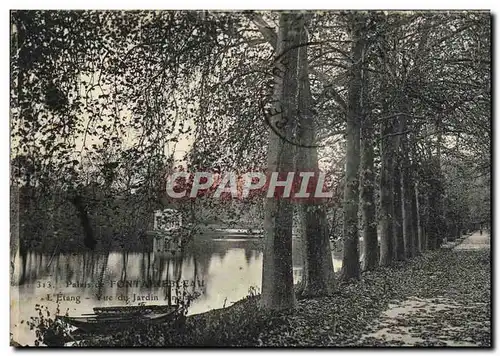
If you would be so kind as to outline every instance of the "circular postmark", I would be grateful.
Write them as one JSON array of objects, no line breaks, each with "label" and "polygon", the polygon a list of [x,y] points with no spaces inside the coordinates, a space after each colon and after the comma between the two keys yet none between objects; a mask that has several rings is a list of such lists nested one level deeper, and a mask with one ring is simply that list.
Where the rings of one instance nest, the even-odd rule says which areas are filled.
[{"label": "circular postmark", "polygon": [[[269,72],[273,79],[264,79],[259,91],[259,106],[265,122],[275,134],[286,143],[304,148],[318,148],[323,146],[319,144],[313,144],[311,139],[305,141],[298,132],[298,128],[313,127],[312,102],[311,98],[303,97],[310,95],[308,84],[307,85],[308,90],[304,90],[303,84],[304,80],[309,80],[308,68],[301,62],[308,59],[300,51],[308,46],[321,44],[324,42],[308,42],[306,36],[299,36],[300,40],[284,48],[281,52],[277,53],[280,49],[277,43],[272,44],[275,49],[272,60],[272,68]],[[325,95],[331,97],[330,86],[325,86]]]}]

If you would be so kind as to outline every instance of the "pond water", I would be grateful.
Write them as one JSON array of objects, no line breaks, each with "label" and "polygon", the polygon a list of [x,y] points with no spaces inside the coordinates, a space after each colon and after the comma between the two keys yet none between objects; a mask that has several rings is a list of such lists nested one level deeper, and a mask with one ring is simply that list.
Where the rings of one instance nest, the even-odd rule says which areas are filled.
[{"label": "pond water", "polygon": [[[260,293],[262,273],[263,239],[242,239],[222,237],[213,239],[204,238],[192,241],[181,255],[174,256],[156,255],[152,253],[123,252],[72,254],[61,254],[57,255],[33,253],[27,255],[24,281],[21,275],[22,260],[17,255],[13,279],[18,282],[11,289],[11,331],[14,340],[22,344],[33,344],[34,334],[25,323],[19,322],[37,315],[35,304],[47,306],[51,314],[55,313],[58,304],[62,315],[68,310],[69,315],[79,315],[92,312],[93,307],[100,306],[151,304],[163,304],[167,302],[169,293],[175,296],[176,284],[190,293],[196,292],[201,294],[194,301],[189,309],[189,314],[196,314],[227,306],[247,296],[251,288]],[[293,260],[294,282],[300,282],[302,275],[302,249],[298,240],[293,241]],[[332,254],[335,271],[341,268],[341,254],[336,252]]]}]

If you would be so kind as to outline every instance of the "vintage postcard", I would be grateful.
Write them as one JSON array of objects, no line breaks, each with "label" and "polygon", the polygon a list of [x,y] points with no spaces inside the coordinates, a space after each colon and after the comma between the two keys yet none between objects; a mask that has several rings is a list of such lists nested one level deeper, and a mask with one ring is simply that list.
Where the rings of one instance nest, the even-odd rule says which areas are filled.
[{"label": "vintage postcard", "polygon": [[491,89],[491,14],[487,11],[346,11],[12,10],[10,14],[10,337],[11,346],[101,347],[491,347]]}]

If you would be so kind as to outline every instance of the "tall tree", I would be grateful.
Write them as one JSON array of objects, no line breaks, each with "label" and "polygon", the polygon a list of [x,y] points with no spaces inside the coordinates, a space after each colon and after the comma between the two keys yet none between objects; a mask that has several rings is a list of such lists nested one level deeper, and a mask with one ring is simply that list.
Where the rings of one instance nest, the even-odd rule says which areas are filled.
[{"label": "tall tree", "polygon": [[[299,292],[300,297],[313,297],[331,295],[334,285],[334,271],[327,226],[325,205],[317,202],[312,199],[308,199],[303,202],[299,202],[300,223],[304,226],[301,230],[303,234],[302,238],[305,244],[305,255],[302,280]],[[299,54],[298,70],[299,76],[298,99],[299,124],[297,132],[297,137],[299,142],[296,167],[298,172],[319,172],[317,150],[315,136],[315,119],[312,107],[312,99],[310,90],[308,58],[308,34],[302,27]]]},{"label": "tall tree", "polygon": [[[268,172],[278,172],[280,179],[286,179],[287,174],[294,171],[294,156],[295,146],[285,141],[283,137],[293,140],[293,134],[297,121],[297,112],[298,104],[297,100],[298,80],[297,74],[298,52],[300,41],[300,33],[303,26],[303,19],[301,15],[283,11],[280,15],[275,61],[274,114],[269,121],[271,126],[268,153]],[[262,296],[261,302],[264,308],[277,310],[294,308],[295,296],[293,285],[292,260],[292,229],[293,207],[289,199],[278,199],[274,197],[266,198],[264,229],[265,245],[263,261]]]},{"label": "tall tree", "polygon": [[395,159],[393,168],[392,189],[393,211],[394,249],[394,259],[400,261],[405,260],[405,247],[403,227],[402,188],[401,179],[402,177],[400,152],[399,147],[399,135],[396,135],[400,128],[398,128],[395,135],[390,138],[394,141]]},{"label": "tall tree", "polygon": [[[308,201],[299,205],[299,221],[302,226],[301,231],[305,247],[305,255],[302,281],[298,291],[299,297],[327,295],[332,293],[334,282],[333,262],[332,260],[326,215],[326,209],[323,204],[312,201]],[[310,72],[308,53],[309,48],[307,31],[301,30],[301,38],[299,52],[298,77],[299,75],[298,109],[299,125],[297,131],[297,171],[306,171],[319,172],[317,151],[316,128],[317,118],[312,107],[313,103],[310,86],[309,76]],[[254,12],[247,15],[272,47],[276,50],[277,36],[271,26],[258,14]],[[324,81],[325,76],[320,72],[314,70],[315,75]]]},{"label": "tall tree", "polygon": [[[362,74],[362,91],[361,104],[362,108],[361,133],[361,162],[360,185],[360,200],[362,216],[363,240],[364,253],[363,266],[364,271],[374,270],[378,266],[379,254],[375,193],[375,172],[374,159],[375,131],[374,118],[370,109],[372,106],[370,95],[370,84],[369,73],[366,69],[368,65],[368,61],[363,63]],[[366,53],[369,48],[365,48]]]},{"label": "tall tree", "polygon": [[[415,193],[412,176],[413,176],[410,164],[409,152],[410,148],[408,142],[408,136],[403,136],[401,145],[402,149],[401,168],[401,195],[402,207],[403,229],[403,233],[405,252],[405,256],[410,259],[416,255],[416,249],[414,231],[414,220],[416,217],[414,216],[415,210],[413,210],[413,201]],[[401,132],[405,132],[407,130],[406,117],[402,117],[403,123],[401,128]]]},{"label": "tall tree", "polygon": [[[394,219],[393,182],[395,150],[394,149],[394,141],[392,135],[394,130],[392,116],[380,120],[380,159],[381,161],[380,174],[380,266],[388,266],[392,264],[394,251]],[[388,78],[387,73],[385,70],[380,77],[380,90],[382,94],[381,103],[381,109],[382,115],[388,115],[389,111],[389,99],[383,94],[389,91]],[[380,52],[379,57],[380,67],[384,70],[388,67],[386,45],[386,37],[382,35],[379,45]],[[382,32],[384,29],[385,21],[382,21]]]},{"label": "tall tree", "polygon": [[352,56],[352,65],[350,71],[350,76],[348,92],[347,117],[346,138],[346,153],[344,199],[344,218],[343,227],[344,237],[343,260],[341,274],[342,280],[357,279],[360,277],[359,254],[358,205],[359,207],[359,177],[360,155],[360,138],[362,85],[362,73],[365,45],[364,31],[366,24],[366,19],[363,13],[351,13],[349,17],[350,21],[349,24],[352,42],[351,52]]}]

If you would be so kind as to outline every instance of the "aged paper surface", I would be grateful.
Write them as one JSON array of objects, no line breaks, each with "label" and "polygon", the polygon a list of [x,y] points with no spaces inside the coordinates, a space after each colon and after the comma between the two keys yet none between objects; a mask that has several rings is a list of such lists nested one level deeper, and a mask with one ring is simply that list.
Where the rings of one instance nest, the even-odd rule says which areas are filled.
[{"label": "aged paper surface", "polygon": [[11,155],[10,204],[10,340],[12,346],[95,346],[172,347],[191,346],[308,347],[491,346],[490,199],[491,169],[491,17],[488,11],[55,11],[11,11],[10,94]]}]

